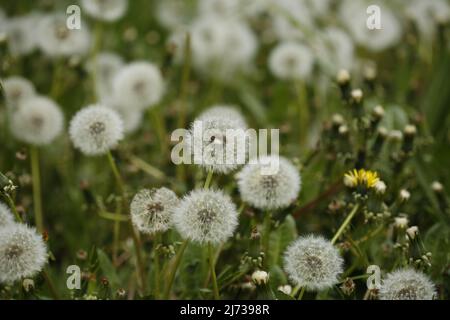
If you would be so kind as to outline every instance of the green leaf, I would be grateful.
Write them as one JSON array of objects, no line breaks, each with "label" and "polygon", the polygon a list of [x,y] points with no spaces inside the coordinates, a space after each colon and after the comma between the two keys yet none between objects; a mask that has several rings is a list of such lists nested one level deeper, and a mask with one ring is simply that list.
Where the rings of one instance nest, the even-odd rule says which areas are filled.
[{"label": "green leaf", "polygon": [[97,249],[97,257],[98,255],[99,266],[103,273],[111,284],[114,286],[119,286],[120,282],[115,269],[111,262],[109,258],[101,249]]},{"label": "green leaf", "polygon": [[297,233],[296,226],[294,218],[290,215],[288,215],[280,226],[275,230],[271,233],[270,240],[270,248],[268,256],[269,265],[273,265],[280,264],[281,258],[287,246],[293,241],[297,238]]}]

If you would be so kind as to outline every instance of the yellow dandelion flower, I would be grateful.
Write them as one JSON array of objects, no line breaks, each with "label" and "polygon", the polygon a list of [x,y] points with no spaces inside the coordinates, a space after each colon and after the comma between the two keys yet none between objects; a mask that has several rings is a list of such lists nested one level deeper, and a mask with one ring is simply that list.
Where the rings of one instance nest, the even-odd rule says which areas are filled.
[{"label": "yellow dandelion flower", "polygon": [[371,188],[375,187],[380,180],[377,173],[373,171],[361,169],[359,170],[353,169],[344,175],[344,183],[347,187],[354,188],[358,186],[362,186],[367,188]]}]

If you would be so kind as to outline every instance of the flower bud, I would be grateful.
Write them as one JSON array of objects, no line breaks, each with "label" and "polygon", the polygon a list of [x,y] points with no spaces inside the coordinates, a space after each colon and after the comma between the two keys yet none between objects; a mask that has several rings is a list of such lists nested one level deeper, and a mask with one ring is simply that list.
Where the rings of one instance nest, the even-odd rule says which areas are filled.
[{"label": "flower bud", "polygon": [[278,290],[279,291],[287,295],[290,295],[292,292],[292,287],[289,285],[282,285],[277,288]]},{"label": "flower bud", "polygon": [[407,235],[411,238],[409,239],[415,239],[415,238],[418,234],[419,230],[417,226],[413,226],[407,229],[406,230]]},{"label": "flower bud", "polygon": [[399,217],[395,217],[395,224],[394,222],[395,227],[402,229],[407,228],[408,226],[409,221],[407,217],[405,216],[397,216]]},{"label": "flower bud", "polygon": [[267,283],[269,279],[269,275],[267,272],[260,270],[256,270],[252,275],[252,280],[255,284],[260,285],[262,285],[267,284]]},{"label": "flower bud", "polygon": [[22,284],[23,288],[27,293],[33,290],[34,290],[35,284],[33,279],[29,279],[27,278],[23,280]]},{"label": "flower bud", "polygon": [[399,197],[402,202],[405,202],[409,200],[410,196],[410,192],[408,190],[404,189],[401,189],[399,193]]}]

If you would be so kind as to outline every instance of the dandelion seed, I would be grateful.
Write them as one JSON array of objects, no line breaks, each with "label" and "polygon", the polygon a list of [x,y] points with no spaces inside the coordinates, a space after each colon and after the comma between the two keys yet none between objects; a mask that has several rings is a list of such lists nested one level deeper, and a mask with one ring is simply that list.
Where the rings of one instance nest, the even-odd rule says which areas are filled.
[{"label": "dandelion seed", "polygon": [[435,286],[425,274],[419,271],[409,268],[395,271],[388,274],[380,287],[379,296],[381,300],[430,300],[434,299],[436,295]]},{"label": "dandelion seed", "polygon": [[17,111],[12,114],[11,125],[11,130],[13,134],[17,139],[30,144],[40,146],[50,144],[55,138],[61,134],[64,126],[64,116],[59,106],[49,98],[41,96],[34,96],[21,103]]},{"label": "dandelion seed", "polygon": [[[301,178],[299,172],[290,161],[283,157],[273,156],[259,157],[257,164],[249,163],[236,175],[239,191],[243,200],[244,201],[259,209],[268,210],[284,208],[290,205],[297,197],[301,187]],[[273,172],[264,172],[276,164],[278,162],[278,169]]]},{"label": "dandelion seed", "polygon": [[168,230],[172,223],[173,210],[178,204],[179,200],[174,192],[166,188],[150,189],[146,189],[142,190],[135,195],[131,203],[130,209],[133,225],[140,231],[147,234],[153,234],[159,232],[164,232]]},{"label": "dandelion seed", "polygon": [[160,70],[153,64],[146,62],[141,61],[131,63],[125,66],[118,71],[114,78],[113,83],[114,98],[118,104],[141,110],[151,107],[158,103],[161,99],[164,92],[164,82]]},{"label": "dandelion seed", "polygon": [[195,190],[183,198],[174,212],[174,224],[182,237],[204,245],[209,244],[213,245],[222,243],[232,236],[238,224],[238,214],[234,204],[229,196],[219,190]]},{"label": "dandelion seed", "polygon": [[18,76],[13,76],[5,79],[2,84],[5,94],[7,105],[9,110],[13,111],[17,110],[18,106],[26,100],[36,95],[35,89],[32,83],[28,80],[22,77]]},{"label": "dandelion seed", "polygon": [[13,214],[12,213],[8,207],[4,204],[0,202],[0,228],[6,227],[11,225],[15,223]]},{"label": "dandelion seed", "polygon": [[35,229],[22,224],[14,224],[0,229],[0,282],[5,283],[11,283],[25,277],[32,277],[42,269],[47,261],[47,251],[46,246],[41,236],[37,233]]},{"label": "dandelion seed", "polygon": [[288,80],[303,80],[309,77],[312,71],[314,60],[313,54],[311,52],[308,48],[300,44],[291,42],[287,42],[279,45],[271,52],[269,59],[269,67],[272,73],[278,78]]},{"label": "dandelion seed", "polygon": [[287,273],[294,284],[310,290],[315,290],[319,291],[329,288],[338,283],[338,275],[343,272],[343,260],[338,251],[329,241],[320,236],[308,235],[310,236],[301,237],[294,241],[288,248],[285,253],[284,262],[284,268]]},{"label": "dandelion seed", "polygon": [[118,20],[123,17],[127,9],[128,5],[128,0],[82,0],[81,4],[86,13],[90,16],[96,19],[109,22],[113,22]]},{"label": "dandelion seed", "polygon": [[123,137],[123,122],[118,113],[110,108],[99,105],[90,105],[80,110],[71,120],[69,131],[70,137],[75,147],[85,154],[89,156],[101,155],[116,147],[118,143]]}]

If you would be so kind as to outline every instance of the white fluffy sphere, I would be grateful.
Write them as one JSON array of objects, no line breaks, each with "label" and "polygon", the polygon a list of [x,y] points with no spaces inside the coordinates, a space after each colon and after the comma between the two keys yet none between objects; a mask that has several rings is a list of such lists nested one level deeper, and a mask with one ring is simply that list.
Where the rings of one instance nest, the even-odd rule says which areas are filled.
[{"label": "white fluffy sphere", "polygon": [[131,216],[133,225],[140,231],[147,234],[153,234],[159,232],[163,232],[167,230],[171,227],[174,208],[178,205],[179,200],[174,192],[164,187],[157,189],[145,189],[138,192],[134,197],[131,203],[130,208]]},{"label": "white fluffy sphere", "polygon": [[242,200],[259,209],[266,210],[280,209],[288,206],[297,198],[301,185],[301,178],[299,172],[290,161],[283,157],[279,156],[266,156],[258,158],[258,163],[249,163],[236,175],[238,186]]},{"label": "white fluffy sphere", "polygon": [[291,244],[286,250],[284,258],[284,269],[294,284],[310,290],[323,290],[329,288],[338,283],[338,275],[343,272],[343,259],[340,255],[338,250],[331,244],[331,242],[320,236],[309,235],[309,236],[300,237]]},{"label": "white fluffy sphere", "polygon": [[20,279],[33,276],[38,272],[42,270],[47,261],[47,249],[41,235],[38,234],[34,228],[30,228],[23,224],[14,224],[0,229],[0,283],[11,283]]},{"label": "white fluffy sphere", "polygon": [[202,244],[219,244],[224,242],[232,236],[238,224],[238,214],[235,206],[230,197],[221,191],[217,190],[194,190],[180,201],[179,206],[175,209],[174,216],[174,222],[175,226],[183,238]]},{"label": "white fluffy sphere", "polygon": [[128,0],[82,0],[81,3],[82,7],[87,14],[92,17],[99,20],[110,22],[116,21],[122,17],[125,13],[127,9],[128,4]]},{"label": "white fluffy sphere", "polygon": [[131,108],[135,108],[139,110],[143,110],[156,104],[160,101],[164,92],[164,82],[160,71],[154,64],[146,62],[140,61],[128,64],[119,70],[115,76],[113,82],[113,89],[115,94],[114,98],[117,99],[117,104],[127,105]]},{"label": "white fluffy sphere", "polygon": [[293,42],[284,42],[275,47],[271,53],[269,59],[269,68],[276,77],[286,80],[303,80],[309,77],[313,69],[314,59],[312,52],[309,48],[301,44]]},{"label": "white fluffy sphere", "polygon": [[389,273],[383,281],[379,291],[379,296],[381,300],[432,300],[436,295],[436,290],[434,285],[424,273],[415,270],[411,268],[402,269]]},{"label": "white fluffy sphere", "polygon": [[14,136],[19,140],[34,145],[48,145],[62,132],[64,125],[64,116],[59,106],[53,101],[46,97],[40,96],[34,96],[21,103],[17,111],[13,112],[11,116],[11,130]]},{"label": "white fluffy sphere", "polygon": [[110,108],[99,105],[90,105],[80,110],[71,120],[69,131],[70,137],[75,147],[85,154],[91,156],[106,154],[110,150],[114,148],[123,137],[123,121],[117,112]]},{"label": "white fluffy sphere", "polygon": [[5,95],[8,108],[12,111],[16,110],[21,103],[27,99],[36,95],[35,89],[33,85],[29,80],[24,78],[20,76],[12,76],[5,79],[2,83]]}]

